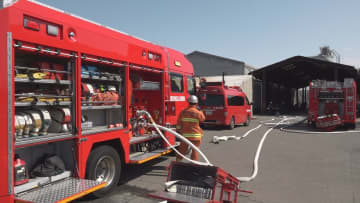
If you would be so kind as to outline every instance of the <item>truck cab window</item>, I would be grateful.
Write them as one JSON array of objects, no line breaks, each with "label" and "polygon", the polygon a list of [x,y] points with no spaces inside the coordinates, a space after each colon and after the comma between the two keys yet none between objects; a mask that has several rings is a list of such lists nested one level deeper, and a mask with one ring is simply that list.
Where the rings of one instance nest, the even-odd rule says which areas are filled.
[{"label": "truck cab window", "polygon": [[248,97],[245,97],[246,100],[246,104],[249,105],[250,105],[250,103]]},{"label": "truck cab window", "polygon": [[194,95],[196,94],[195,89],[195,81],[193,77],[189,76],[187,78],[187,88],[188,92],[190,95]]},{"label": "truck cab window", "polygon": [[228,105],[231,106],[243,106],[244,104],[244,98],[240,96],[234,96],[228,95],[227,97],[228,101]]},{"label": "truck cab window", "polygon": [[200,95],[199,105],[202,106],[224,106],[224,95],[210,94],[209,94]]},{"label": "truck cab window", "polygon": [[184,76],[180,74],[170,73],[171,87],[171,91],[174,92],[180,93],[184,92],[183,77]]}]

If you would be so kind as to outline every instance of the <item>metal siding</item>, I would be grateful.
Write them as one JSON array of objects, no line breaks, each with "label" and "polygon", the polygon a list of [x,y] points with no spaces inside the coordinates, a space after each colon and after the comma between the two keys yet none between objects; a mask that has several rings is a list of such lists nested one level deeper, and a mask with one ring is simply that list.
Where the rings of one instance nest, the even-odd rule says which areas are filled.
[{"label": "metal siding", "polygon": [[191,55],[187,55],[188,60],[192,62],[194,67],[195,75],[200,76],[212,76],[221,75],[223,71],[227,74],[245,75],[245,64],[242,62],[237,62],[233,60],[228,60],[220,57],[210,56],[212,55],[207,56],[202,54],[193,54]]},{"label": "metal siding", "polygon": [[12,194],[13,186],[13,141],[12,143],[13,137],[13,123],[12,119],[13,113],[13,109],[12,92],[13,88],[12,79],[13,78],[12,73],[12,62],[13,58],[12,53],[12,35],[11,33],[7,33],[7,88],[7,97],[8,117],[8,194],[10,195]]}]

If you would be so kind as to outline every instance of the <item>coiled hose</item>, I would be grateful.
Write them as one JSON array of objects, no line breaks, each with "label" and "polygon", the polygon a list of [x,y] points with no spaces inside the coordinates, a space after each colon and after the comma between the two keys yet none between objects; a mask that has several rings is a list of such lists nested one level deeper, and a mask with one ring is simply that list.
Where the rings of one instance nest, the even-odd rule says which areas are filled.
[{"label": "coiled hose", "polygon": [[[202,152],[200,149],[199,149],[192,143],[187,139],[178,133],[170,129],[156,124],[149,112],[143,110],[139,110],[138,112],[137,110],[137,115],[144,115],[150,120],[151,124],[148,126],[153,127],[154,127],[161,137],[170,147],[173,150],[183,158],[188,161],[195,164],[202,165],[212,166],[212,165],[207,158]],[[174,146],[170,144],[168,140],[163,134],[160,130],[161,129],[170,133],[174,135],[181,140],[188,144],[192,149],[197,151],[205,161],[206,162],[203,162],[192,160],[188,158],[178,151]]]}]

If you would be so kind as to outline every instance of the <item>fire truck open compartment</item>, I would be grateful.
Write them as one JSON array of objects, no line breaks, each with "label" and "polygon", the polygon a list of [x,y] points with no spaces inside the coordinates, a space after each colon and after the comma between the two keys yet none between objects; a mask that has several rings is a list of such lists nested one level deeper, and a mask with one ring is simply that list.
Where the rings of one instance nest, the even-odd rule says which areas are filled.
[{"label": "fire truck open compartment", "polygon": [[[92,191],[105,186],[105,184],[100,182],[79,179],[79,172],[76,159],[76,144],[74,138],[76,138],[76,130],[75,126],[76,116],[75,105],[76,97],[74,92],[75,86],[75,55],[70,52],[64,50],[49,48],[45,49],[39,46],[36,46],[29,43],[16,41],[15,43],[13,77],[14,75],[14,90],[13,92],[15,113],[13,118],[15,127],[14,139],[15,151],[14,149],[15,158],[14,162],[20,162],[20,167],[14,164],[14,193],[16,199],[34,202],[40,202],[44,201],[56,202],[71,197],[82,196]],[[43,170],[45,159],[51,156],[55,156],[61,160],[60,163],[64,163],[65,168],[51,175],[47,174]],[[63,190],[61,195],[49,195],[48,190]],[[80,183],[85,186],[81,188],[73,187]],[[51,173],[55,171],[49,169]],[[37,173],[34,172],[38,169]]]},{"label": "fire truck open compartment", "polygon": [[133,84],[133,96],[131,104],[135,109],[144,109],[148,111],[153,117],[157,124],[159,123],[160,115],[161,110],[162,112],[161,104],[161,100],[158,99],[161,98],[162,94],[161,92],[162,88],[161,86],[162,74],[158,72],[154,72],[137,70],[130,70],[130,78]]},{"label": "fire truck open compartment", "polygon": [[124,79],[124,63],[122,67],[112,66],[110,59],[107,64],[106,64],[92,61],[99,61],[105,60],[98,57],[94,58],[91,62],[91,57],[83,56],[84,60],[82,60],[81,67],[81,80],[82,92],[81,96],[82,128],[82,135],[89,134],[111,130],[119,129],[123,128],[125,119],[124,104]]},{"label": "fire truck open compartment", "polygon": [[[149,112],[153,118],[156,123],[161,123],[163,118],[162,117],[162,113],[163,109],[161,108],[162,104],[160,99],[162,96],[162,86],[160,85],[162,80],[162,76],[161,72],[153,71],[150,67],[146,70],[139,68],[135,68],[130,70],[130,79],[132,83],[132,96],[131,100],[130,105],[133,110],[145,110]],[[138,164],[143,162],[157,157],[170,151],[166,146],[163,141],[158,134],[155,129],[142,129],[142,126],[133,125],[133,136],[130,140],[130,162]]]},{"label": "fire truck open compartment", "polygon": [[[49,184],[56,181],[74,176],[77,176],[77,168],[75,160],[75,144],[73,140],[66,140],[66,141],[47,143],[39,145],[30,146],[30,147],[19,148],[15,150],[15,154],[21,158],[26,164],[27,171],[29,178],[28,183],[22,184],[18,186],[15,186],[15,194],[18,194],[39,187]],[[39,164],[47,157],[55,155],[58,156],[64,163],[65,167],[65,171],[57,176],[50,177],[44,177],[38,176],[33,171],[35,167]]]},{"label": "fire truck open compartment", "polygon": [[74,136],[74,127],[75,121],[74,106],[75,96],[73,92],[74,87],[73,76],[75,64],[73,59],[46,55],[35,52],[21,50],[22,46],[15,50],[14,65],[14,76],[15,88],[14,92],[15,100],[15,145],[20,147],[23,145],[34,144],[59,139],[68,138]]}]

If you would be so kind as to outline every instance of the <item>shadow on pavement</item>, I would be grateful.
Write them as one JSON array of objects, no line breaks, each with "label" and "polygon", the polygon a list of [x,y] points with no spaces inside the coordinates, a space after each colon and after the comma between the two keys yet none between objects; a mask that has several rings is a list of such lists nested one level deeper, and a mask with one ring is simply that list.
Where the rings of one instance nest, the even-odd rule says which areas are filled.
[{"label": "shadow on pavement", "polygon": [[130,181],[134,179],[144,175],[149,176],[159,176],[166,177],[167,175],[167,171],[165,166],[156,165],[164,161],[165,161],[169,160],[167,156],[163,157],[161,157],[140,165],[126,165],[122,172],[121,177],[119,184],[120,185],[125,184]]},{"label": "shadow on pavement", "polygon": [[[160,157],[143,164],[139,165],[126,165],[122,170],[120,181],[116,187],[111,193],[106,195],[106,202],[109,203],[118,202],[119,197],[121,196],[121,202],[133,202],[135,195],[137,198],[140,197],[148,200],[147,194],[152,192],[156,192],[158,190],[151,190],[146,188],[151,188],[146,186],[142,187],[139,187],[135,185],[128,183],[136,179],[141,177],[152,176],[155,178],[163,177],[165,181],[168,173],[165,165],[161,162],[168,161],[168,156],[164,157]],[[103,202],[104,198],[95,198],[91,196],[86,196],[73,202],[80,202],[82,203],[87,202],[98,203]]]}]

